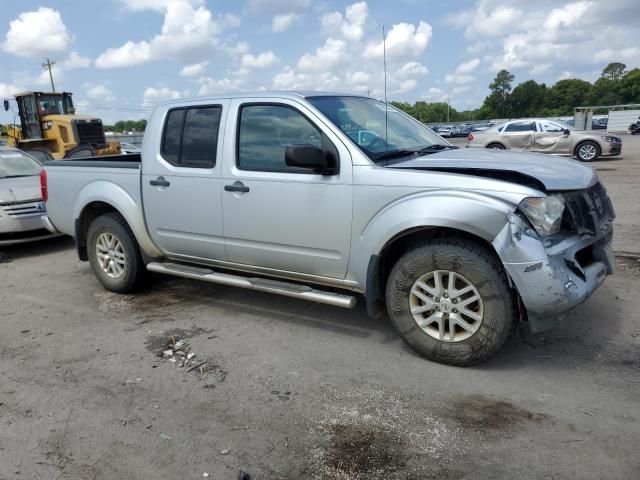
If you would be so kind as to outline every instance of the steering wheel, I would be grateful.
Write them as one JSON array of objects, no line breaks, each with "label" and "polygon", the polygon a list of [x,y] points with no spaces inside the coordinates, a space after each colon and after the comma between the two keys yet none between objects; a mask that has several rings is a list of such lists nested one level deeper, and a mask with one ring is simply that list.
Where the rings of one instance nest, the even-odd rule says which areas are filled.
[{"label": "steering wheel", "polygon": [[376,151],[376,147],[386,147],[388,144],[386,140],[381,137],[377,136],[375,136],[367,145],[363,146],[368,150],[372,151]]}]

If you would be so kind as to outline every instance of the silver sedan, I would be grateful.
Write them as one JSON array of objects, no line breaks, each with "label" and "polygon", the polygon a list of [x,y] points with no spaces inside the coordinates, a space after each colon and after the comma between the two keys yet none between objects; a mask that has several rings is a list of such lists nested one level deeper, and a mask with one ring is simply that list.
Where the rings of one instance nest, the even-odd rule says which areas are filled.
[{"label": "silver sedan", "polygon": [[0,246],[4,246],[52,237],[53,235],[43,228],[42,218],[46,213],[46,207],[42,199],[39,176],[42,165],[36,160],[27,154],[19,150],[0,146]]}]

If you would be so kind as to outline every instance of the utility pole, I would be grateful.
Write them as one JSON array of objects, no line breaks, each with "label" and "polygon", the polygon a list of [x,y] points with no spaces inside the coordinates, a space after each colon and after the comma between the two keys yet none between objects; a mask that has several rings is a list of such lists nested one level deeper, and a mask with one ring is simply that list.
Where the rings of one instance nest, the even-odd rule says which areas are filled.
[{"label": "utility pole", "polygon": [[447,123],[449,123],[450,119],[450,99],[451,98],[447,97]]},{"label": "utility pole", "polygon": [[52,91],[55,92],[55,88],[52,73],[52,67],[56,62],[48,58],[47,57],[46,62],[42,63],[43,70],[44,69],[48,69],[49,74],[52,88]]}]

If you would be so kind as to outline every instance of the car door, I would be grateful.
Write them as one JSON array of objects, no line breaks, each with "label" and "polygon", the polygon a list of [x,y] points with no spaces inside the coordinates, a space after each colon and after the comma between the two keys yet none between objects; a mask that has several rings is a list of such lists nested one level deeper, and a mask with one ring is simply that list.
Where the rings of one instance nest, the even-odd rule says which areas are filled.
[{"label": "car door", "polygon": [[545,120],[538,121],[538,128],[534,135],[534,151],[544,153],[566,154],[571,153],[571,144],[570,133],[566,134],[567,128],[556,122]]},{"label": "car door", "polygon": [[[350,245],[352,212],[352,164],[348,149],[311,109],[301,103],[285,99],[264,100],[259,98],[255,102],[237,100],[232,103],[229,122],[233,127],[227,129],[225,143],[225,163],[223,171],[223,210],[226,251],[229,261],[248,266],[315,276],[341,279],[346,276]],[[338,171],[331,175],[322,175],[311,170],[288,166],[285,162],[285,148],[297,144],[311,144],[327,151],[332,149],[338,161]]]},{"label": "car door", "polygon": [[532,149],[534,144],[533,135],[536,127],[534,121],[527,120],[525,121],[515,121],[506,124],[500,134],[500,138],[506,145],[509,149]]},{"label": "car door", "polygon": [[164,113],[164,126],[158,126],[156,131],[147,131],[150,138],[162,139],[155,145],[145,145],[143,152],[142,192],[145,216],[150,235],[159,248],[169,256],[176,257],[226,260],[224,245],[221,197],[221,171],[220,162],[223,146],[218,134],[224,130],[224,121],[229,100],[217,100],[187,107],[169,108]]}]

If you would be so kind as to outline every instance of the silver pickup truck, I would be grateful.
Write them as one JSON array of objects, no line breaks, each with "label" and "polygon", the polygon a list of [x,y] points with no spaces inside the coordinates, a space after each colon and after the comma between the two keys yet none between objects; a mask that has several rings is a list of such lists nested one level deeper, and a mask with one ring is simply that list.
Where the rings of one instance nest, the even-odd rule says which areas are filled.
[{"label": "silver pickup truck", "polygon": [[609,197],[592,168],[574,161],[529,153],[455,148],[411,117],[373,98],[314,92],[259,92],[168,102],[156,108],[149,119],[141,154],[48,162],[42,174],[43,191],[48,194],[46,224],[50,230],[74,236],[80,260],[88,260],[102,285],[113,292],[130,292],[140,285],[149,271],[268,292],[352,309],[358,296],[364,296],[369,316],[387,313],[398,334],[421,355],[444,364],[467,365],[483,361],[499,349],[519,321],[526,321],[535,332],[551,326],[584,300],[613,272],[610,246],[614,213]]}]

